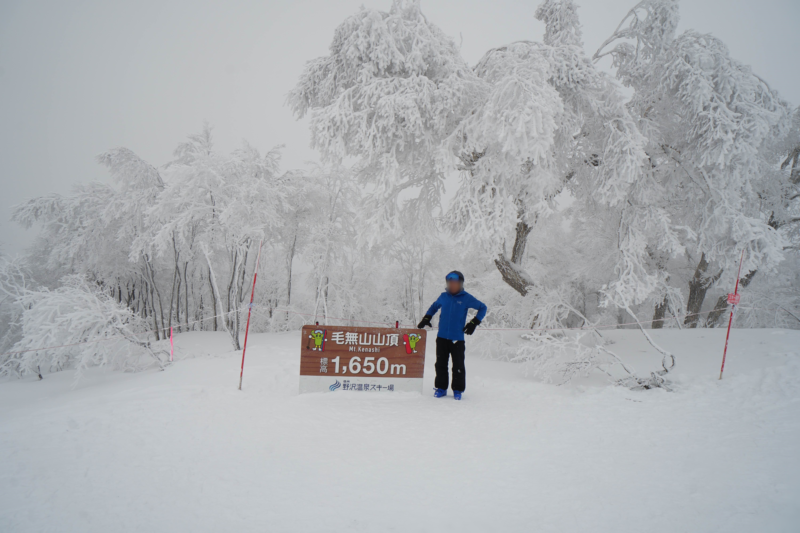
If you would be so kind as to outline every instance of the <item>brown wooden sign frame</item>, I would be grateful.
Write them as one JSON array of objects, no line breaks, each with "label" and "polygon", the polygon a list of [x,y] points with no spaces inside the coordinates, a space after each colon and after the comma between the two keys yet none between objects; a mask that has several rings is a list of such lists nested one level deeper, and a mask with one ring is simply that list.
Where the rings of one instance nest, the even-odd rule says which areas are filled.
[{"label": "brown wooden sign frame", "polygon": [[421,391],[424,373],[426,330],[414,329],[307,325],[302,328],[301,339],[300,392],[320,392],[351,391],[372,392]]}]

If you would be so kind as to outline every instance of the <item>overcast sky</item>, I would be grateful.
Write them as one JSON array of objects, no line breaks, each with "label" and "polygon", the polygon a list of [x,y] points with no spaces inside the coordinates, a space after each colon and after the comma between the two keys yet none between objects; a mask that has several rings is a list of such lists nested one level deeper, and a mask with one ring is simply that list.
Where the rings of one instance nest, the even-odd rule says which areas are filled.
[{"label": "overcast sky", "polygon": [[[0,0],[0,250],[9,254],[21,251],[33,236],[9,221],[10,207],[32,197],[53,192],[68,193],[73,184],[107,179],[104,169],[95,162],[96,155],[112,147],[126,146],[158,167],[168,161],[175,146],[207,120],[212,123],[219,150],[231,151],[244,139],[262,150],[285,143],[283,168],[296,168],[317,157],[309,146],[307,121],[297,122],[283,102],[307,60],[326,54],[336,25],[362,5],[388,11],[392,0],[318,0],[268,1],[242,0],[28,1]],[[800,44],[800,0],[694,0],[681,3],[681,31],[689,28],[718,36],[728,45],[734,57],[748,64],[794,105],[800,103],[800,71],[795,63]],[[533,18],[538,1],[483,0],[422,0],[424,14],[461,44],[464,58],[473,65],[487,49],[517,40],[541,40],[544,26]],[[580,11],[587,51],[591,54],[613,30],[636,0],[584,0]]]}]

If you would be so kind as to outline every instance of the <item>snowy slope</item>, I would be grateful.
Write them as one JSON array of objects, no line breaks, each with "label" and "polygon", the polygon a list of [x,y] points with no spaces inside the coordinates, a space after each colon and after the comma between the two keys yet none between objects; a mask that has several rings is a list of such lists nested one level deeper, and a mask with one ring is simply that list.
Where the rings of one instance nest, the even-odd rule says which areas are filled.
[{"label": "snowy slope", "polygon": [[[659,331],[653,336],[678,355],[674,391],[632,392],[592,379],[558,388],[525,377],[522,365],[483,360],[468,352],[468,387],[464,402],[429,397],[433,378],[432,357],[428,357],[424,397],[412,392],[376,396],[355,392],[297,395],[300,333],[252,335],[242,392],[237,390],[240,353],[231,353],[225,334],[194,333],[177,336],[175,364],[163,372],[127,374],[93,370],[75,385],[72,373],[49,374],[43,382],[29,380],[0,382],[0,531],[454,531],[763,532],[800,531],[800,331],[734,330],[725,380],[716,380],[725,330]],[[656,368],[659,359],[636,331],[614,330],[615,350],[640,372]]]}]

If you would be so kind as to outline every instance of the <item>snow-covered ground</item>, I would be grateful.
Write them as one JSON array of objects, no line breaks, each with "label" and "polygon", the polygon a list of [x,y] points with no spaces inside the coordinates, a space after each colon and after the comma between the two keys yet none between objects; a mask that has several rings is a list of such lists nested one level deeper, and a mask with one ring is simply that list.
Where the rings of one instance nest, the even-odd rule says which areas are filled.
[{"label": "snow-covered ground", "polygon": [[[800,531],[800,331],[734,329],[724,381],[717,380],[725,330],[653,331],[656,340],[678,355],[673,391],[632,392],[591,379],[560,387],[526,378],[522,365],[483,360],[467,350],[468,388],[463,402],[432,398],[432,343],[428,348],[424,393],[367,394],[355,392],[298,395],[299,332],[251,336],[242,392],[237,390],[240,354],[231,352],[225,334],[193,333],[176,337],[176,363],[164,371],[128,374],[94,369],[76,384],[72,372],[48,375],[45,379],[0,382],[0,531],[195,531],[342,531],[733,532]],[[616,330],[607,334],[617,342],[613,348],[640,372],[656,368],[660,359],[636,331]]]}]

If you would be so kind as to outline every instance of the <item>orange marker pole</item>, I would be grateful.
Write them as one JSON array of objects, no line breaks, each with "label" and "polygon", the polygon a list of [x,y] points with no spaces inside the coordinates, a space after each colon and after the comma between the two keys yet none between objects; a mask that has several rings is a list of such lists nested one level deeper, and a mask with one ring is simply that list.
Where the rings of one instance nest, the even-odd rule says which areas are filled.
[{"label": "orange marker pole", "polygon": [[258,270],[260,262],[260,257],[263,240],[259,243],[259,249],[254,275],[250,301],[248,308],[248,319],[247,319],[245,336],[243,350],[240,375],[239,390],[242,390],[243,371],[244,367],[246,349],[249,330],[249,326],[256,282]]},{"label": "orange marker pole", "polygon": [[736,306],[739,300],[738,291],[739,279],[741,272],[742,260],[743,262],[744,248],[740,258],[740,264],[738,270],[734,294],[728,294],[728,302],[733,304],[730,315],[722,361],[719,379],[720,381],[722,378],[724,369],[729,338],[732,322]]}]

